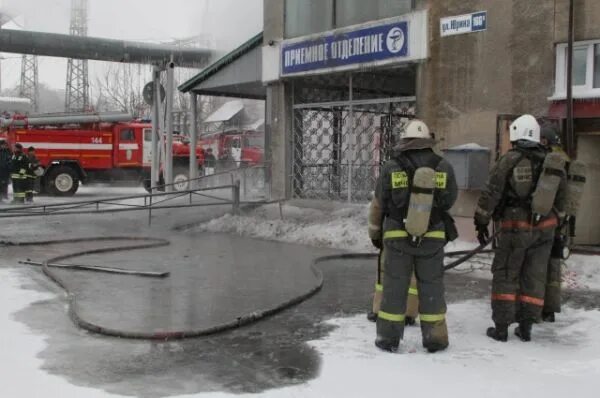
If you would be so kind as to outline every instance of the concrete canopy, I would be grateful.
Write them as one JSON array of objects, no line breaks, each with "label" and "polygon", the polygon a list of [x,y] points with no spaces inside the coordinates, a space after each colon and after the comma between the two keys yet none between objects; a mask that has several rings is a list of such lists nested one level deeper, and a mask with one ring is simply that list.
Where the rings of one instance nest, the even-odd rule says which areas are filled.
[{"label": "concrete canopy", "polygon": [[221,96],[254,99],[266,99],[266,89],[262,82],[262,57],[261,48],[263,40],[263,33],[261,32],[231,52],[220,59],[186,82],[179,86],[179,90],[185,93],[193,92],[199,95]]}]

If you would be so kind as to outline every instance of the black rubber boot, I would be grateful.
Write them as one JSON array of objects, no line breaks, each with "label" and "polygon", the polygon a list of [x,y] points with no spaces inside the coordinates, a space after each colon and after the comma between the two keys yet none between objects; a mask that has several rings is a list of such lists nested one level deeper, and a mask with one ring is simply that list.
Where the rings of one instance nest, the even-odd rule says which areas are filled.
[{"label": "black rubber boot", "polygon": [[487,329],[486,335],[491,338],[497,341],[504,342],[506,342],[508,338],[508,325],[504,324],[496,324],[495,327],[491,327]]},{"label": "black rubber boot", "polygon": [[522,342],[527,342],[531,341],[532,322],[530,321],[523,321],[519,323],[519,325],[515,330],[515,335],[520,338]]},{"label": "black rubber boot", "polygon": [[544,312],[542,315],[542,320],[545,322],[554,323],[555,321],[555,313],[553,312]]},{"label": "black rubber boot", "polygon": [[367,319],[371,322],[376,322],[378,318],[378,314],[374,312],[371,311],[367,313]]},{"label": "black rubber boot", "polygon": [[409,326],[413,326],[417,323],[416,322],[415,318],[407,316],[405,318],[405,325]]},{"label": "black rubber boot", "polygon": [[429,353],[433,353],[444,350],[449,346],[446,344],[438,344],[432,343],[434,344],[429,344],[426,348]]},{"label": "black rubber boot", "polygon": [[388,352],[393,353],[397,352],[399,344],[399,339],[392,340],[379,337],[377,337],[375,343],[376,347],[377,347],[382,350]]}]

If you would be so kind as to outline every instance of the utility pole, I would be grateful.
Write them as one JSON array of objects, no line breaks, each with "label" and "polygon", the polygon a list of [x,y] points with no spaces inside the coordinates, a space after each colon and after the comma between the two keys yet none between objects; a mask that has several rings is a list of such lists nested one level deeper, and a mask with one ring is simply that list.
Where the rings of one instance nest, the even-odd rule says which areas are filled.
[{"label": "utility pole", "polygon": [[0,94],[2,90],[2,64],[1,66],[3,59],[4,61],[4,57],[0,56]]},{"label": "utility pole", "polygon": [[[167,79],[166,86],[166,134],[165,175],[166,191],[171,193],[174,189],[173,185],[173,155],[172,151],[173,145],[173,134],[174,130],[173,115],[174,91],[175,90],[174,83],[174,72],[175,64],[172,59],[166,68],[166,75]],[[190,151],[196,149],[191,147]]]},{"label": "utility pole", "polygon": [[[72,58],[68,60],[67,69],[66,89],[65,100],[65,112],[83,112],[89,110],[89,87],[88,60]],[[75,36],[87,37],[87,26],[88,0],[71,0],[71,12],[70,35]]]},{"label": "utility pole", "polygon": [[21,72],[21,77],[19,89],[19,96],[23,98],[27,98],[31,100],[32,108],[34,112],[38,112],[39,108],[39,98],[38,75],[38,58],[34,55],[22,55]]}]

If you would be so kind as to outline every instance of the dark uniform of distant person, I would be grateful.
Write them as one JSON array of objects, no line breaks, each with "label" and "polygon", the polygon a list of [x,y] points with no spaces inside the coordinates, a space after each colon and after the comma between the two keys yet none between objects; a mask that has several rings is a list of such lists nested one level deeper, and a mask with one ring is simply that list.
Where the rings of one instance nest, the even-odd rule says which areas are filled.
[{"label": "dark uniform of distant person", "polygon": [[216,162],[216,157],[214,156],[212,148],[208,148],[205,153],[204,162],[204,175],[207,176],[215,174]]},{"label": "dark uniform of distant person", "polygon": [[455,230],[447,235],[444,221],[448,210],[453,206],[458,192],[454,172],[450,164],[432,150],[436,142],[423,121],[413,120],[408,123],[401,132],[399,145],[395,148],[391,159],[383,166],[376,188],[372,208],[379,208],[379,217],[370,217],[371,226],[383,225],[378,234],[374,228],[370,234],[375,246],[384,246],[383,297],[377,319],[377,334],[375,345],[385,351],[394,352],[398,350],[400,341],[403,337],[407,310],[407,301],[411,277],[414,271],[417,280],[419,303],[419,315],[423,345],[430,353],[445,349],[449,345],[447,332],[443,266],[444,248],[448,239],[456,238]]},{"label": "dark uniform of distant person", "polygon": [[13,204],[23,204],[25,201],[27,186],[27,174],[30,167],[29,158],[23,152],[23,148],[21,144],[17,143],[14,148],[14,152],[11,161],[11,177],[13,189]]},{"label": "dark uniform of distant person", "polygon": [[489,240],[488,226],[492,218],[497,221],[500,231],[492,267],[493,276],[491,304],[495,326],[488,328],[487,335],[498,341],[507,341],[509,325],[515,322],[520,323],[514,333],[523,341],[531,341],[532,324],[541,319],[546,287],[547,268],[556,229],[564,215],[566,179],[563,160],[559,155],[549,154],[540,143],[540,126],[532,115],[523,115],[510,124],[510,138],[513,148],[500,158],[491,172],[487,186],[480,197],[474,219],[479,241],[483,244]]},{"label": "dark uniform of distant person", "polygon": [[585,183],[586,166],[577,160],[573,161],[562,148],[559,131],[556,126],[549,122],[541,126],[541,142],[550,152],[559,154],[564,160],[566,165],[567,179],[566,217],[563,223],[556,228],[550,259],[548,263],[546,289],[542,319],[546,322],[555,322],[555,313],[561,313],[561,292],[563,260],[567,258],[570,253],[570,248],[574,234],[576,216]]},{"label": "dark uniform of distant person", "polygon": [[27,172],[26,187],[26,191],[25,202],[29,203],[33,203],[33,199],[36,186],[36,182],[38,178],[36,172],[40,166],[40,162],[36,156],[35,149],[34,147],[29,147],[27,154],[30,164]]},{"label": "dark uniform of distant person", "polygon": [[9,147],[7,142],[4,140],[0,140],[0,201],[8,199],[8,186],[10,182],[11,167],[11,163],[12,153]]}]

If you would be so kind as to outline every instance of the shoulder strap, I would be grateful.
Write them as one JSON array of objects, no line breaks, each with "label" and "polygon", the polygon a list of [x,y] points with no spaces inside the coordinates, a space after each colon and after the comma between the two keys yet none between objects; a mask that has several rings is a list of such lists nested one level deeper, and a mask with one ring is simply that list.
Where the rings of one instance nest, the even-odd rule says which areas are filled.
[{"label": "shoulder strap", "polygon": [[406,153],[401,156],[397,156],[395,159],[396,161],[402,168],[406,173],[408,178],[409,186],[411,186],[414,175],[416,169],[413,161],[409,158],[408,153],[407,155]]},{"label": "shoulder strap", "polygon": [[[407,152],[404,156],[396,158],[402,167],[406,169],[409,179],[409,183],[412,184],[412,180],[415,172],[418,167],[416,166],[414,161]],[[428,166],[435,170],[436,170],[443,159],[444,158],[434,153],[435,159],[431,164],[424,166],[424,168]]]}]

